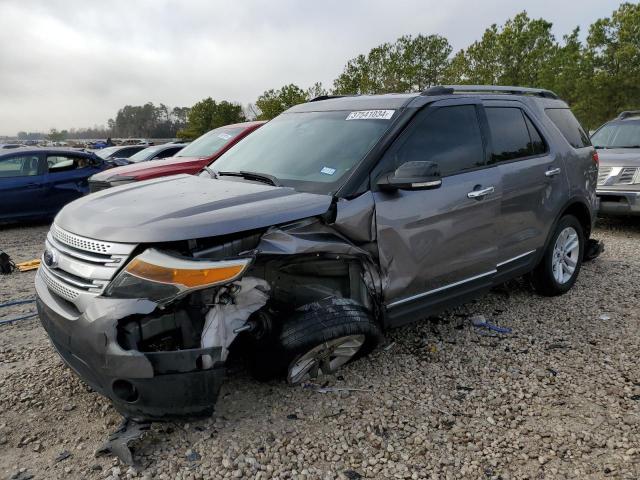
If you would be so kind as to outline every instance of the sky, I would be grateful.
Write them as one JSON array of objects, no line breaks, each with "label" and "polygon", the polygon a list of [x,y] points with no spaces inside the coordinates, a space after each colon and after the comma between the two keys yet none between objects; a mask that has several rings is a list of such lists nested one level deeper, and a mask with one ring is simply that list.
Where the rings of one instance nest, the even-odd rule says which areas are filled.
[{"label": "sky", "polygon": [[239,102],[245,105],[256,100],[263,91],[293,82],[304,89],[319,80],[328,88],[350,58],[406,34],[438,34],[446,36],[456,52],[478,39],[491,23],[500,24],[524,9],[534,18],[542,17],[554,24],[554,33],[558,39],[579,25],[583,35],[594,20],[608,16],[619,6],[620,1],[590,0],[572,1],[544,0],[343,0],[238,0],[234,1],[198,0],[0,0],[0,135],[16,135],[18,131],[44,131],[104,125],[125,104],[140,105],[149,101],[173,106],[189,106],[206,97]]}]

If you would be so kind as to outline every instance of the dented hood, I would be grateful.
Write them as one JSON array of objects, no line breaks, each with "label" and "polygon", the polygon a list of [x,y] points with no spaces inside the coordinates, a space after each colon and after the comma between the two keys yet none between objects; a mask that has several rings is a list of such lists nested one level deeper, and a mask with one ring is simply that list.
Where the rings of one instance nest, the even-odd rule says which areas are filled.
[{"label": "dented hood", "polygon": [[297,192],[292,188],[276,187],[244,181],[215,180],[205,177],[179,175],[119,186],[86,196],[67,205],[57,216],[55,222],[58,226],[70,232],[90,238],[115,242],[138,243],[175,241],[223,235],[285,223],[325,213],[331,205],[331,196]]}]

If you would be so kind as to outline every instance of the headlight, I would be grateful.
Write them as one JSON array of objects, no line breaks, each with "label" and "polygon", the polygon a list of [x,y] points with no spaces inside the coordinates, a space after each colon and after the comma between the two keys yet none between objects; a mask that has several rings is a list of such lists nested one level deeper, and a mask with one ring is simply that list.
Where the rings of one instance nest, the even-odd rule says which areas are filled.
[{"label": "headlight", "polygon": [[174,298],[187,292],[210,287],[231,282],[241,277],[251,262],[250,258],[215,262],[189,259],[172,256],[155,249],[149,249],[136,257],[119,273],[106,290],[105,295],[123,298],[147,298],[154,301],[161,302]]}]

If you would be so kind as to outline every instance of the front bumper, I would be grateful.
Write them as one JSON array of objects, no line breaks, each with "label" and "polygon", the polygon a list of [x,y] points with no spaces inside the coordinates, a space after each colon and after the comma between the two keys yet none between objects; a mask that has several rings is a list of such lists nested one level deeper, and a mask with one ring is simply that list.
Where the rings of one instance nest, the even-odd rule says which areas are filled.
[{"label": "front bumper", "polygon": [[[119,320],[130,315],[145,315],[155,309],[155,303],[146,300],[112,299],[98,297],[93,305],[82,313],[51,293],[38,272],[36,279],[37,307],[40,319],[54,346],[67,365],[95,390],[110,399],[118,411],[124,416],[138,421],[147,420],[163,420],[180,417],[191,417],[211,415],[224,377],[224,363],[220,361],[222,351],[221,347],[172,351],[144,352],[123,349],[117,342],[116,326]],[[213,368],[202,369],[202,355],[210,356]]]},{"label": "front bumper", "polygon": [[600,203],[598,212],[603,214],[612,215],[640,215],[640,191],[599,190],[596,191]]}]

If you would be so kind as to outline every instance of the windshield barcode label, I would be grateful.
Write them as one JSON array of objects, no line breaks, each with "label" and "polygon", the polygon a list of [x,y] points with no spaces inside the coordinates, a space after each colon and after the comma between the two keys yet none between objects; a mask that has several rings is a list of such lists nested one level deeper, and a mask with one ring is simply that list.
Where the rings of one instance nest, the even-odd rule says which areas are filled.
[{"label": "windshield barcode label", "polygon": [[354,120],[375,119],[390,120],[396,110],[366,110],[364,111],[356,111],[350,112],[346,118],[346,120]]}]

